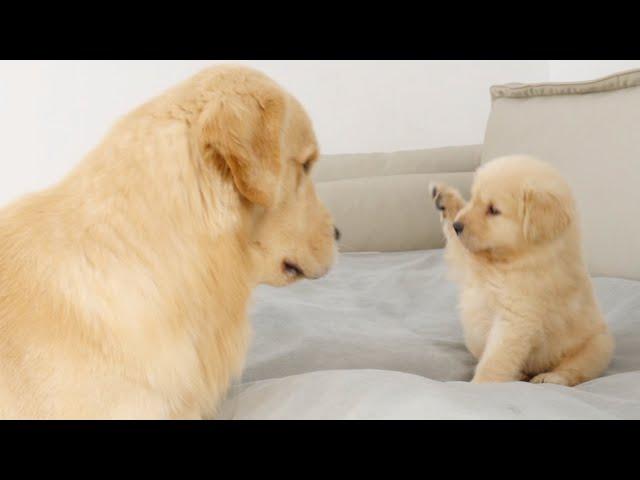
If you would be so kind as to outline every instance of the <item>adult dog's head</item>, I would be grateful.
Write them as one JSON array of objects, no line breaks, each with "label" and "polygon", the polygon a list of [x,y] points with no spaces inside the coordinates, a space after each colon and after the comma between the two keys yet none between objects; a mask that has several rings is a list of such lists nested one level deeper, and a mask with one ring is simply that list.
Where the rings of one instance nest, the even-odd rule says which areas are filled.
[{"label": "adult dog's head", "polygon": [[482,166],[476,173],[471,192],[471,201],[457,214],[453,226],[461,241],[470,251],[500,254],[516,254],[525,252],[533,246],[545,244],[559,238],[575,220],[575,210],[573,198],[569,186],[555,169],[548,164],[529,156],[516,155],[498,158]]},{"label": "adult dog's head", "polygon": [[287,284],[299,278],[318,278],[327,273],[335,257],[335,241],[339,235],[327,210],[317,197],[310,173],[318,157],[318,146],[310,120],[299,102],[268,77],[254,70],[236,66],[223,66],[209,69],[194,78],[201,97],[196,128],[199,153],[206,164],[215,169],[232,186],[238,197],[247,236],[253,253],[259,264],[260,281],[278,286]]}]

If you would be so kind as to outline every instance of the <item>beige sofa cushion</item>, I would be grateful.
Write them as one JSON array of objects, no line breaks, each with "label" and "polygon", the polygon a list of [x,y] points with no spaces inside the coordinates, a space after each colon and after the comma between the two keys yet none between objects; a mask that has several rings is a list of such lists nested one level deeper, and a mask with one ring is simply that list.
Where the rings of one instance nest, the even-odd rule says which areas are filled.
[{"label": "beige sofa cushion", "polygon": [[421,173],[433,173],[473,171],[480,163],[481,145],[461,146],[383,153],[323,155],[318,163],[314,168],[312,176],[316,182],[391,175]]},{"label": "beige sofa cushion", "polygon": [[443,181],[459,188],[467,196],[472,178],[472,172],[453,173],[414,174],[356,178],[316,183],[318,194],[332,213],[336,224],[341,231],[340,250],[345,252],[354,251],[396,251],[441,248],[444,244],[444,238],[441,231],[439,218],[428,191],[429,181]]},{"label": "beige sofa cushion", "polygon": [[589,82],[536,84],[530,85],[514,84],[491,87],[492,107],[482,152],[482,162],[507,154],[533,154],[557,166],[570,183],[576,197],[581,218],[585,254],[592,274],[640,279],[640,69]]},{"label": "beige sofa cushion", "polygon": [[312,173],[320,197],[331,211],[342,234],[340,245],[341,251],[395,251],[440,248],[445,246],[438,215],[429,198],[428,185],[431,180],[450,182],[464,192],[469,192],[473,172],[480,163],[481,145],[473,145],[386,153],[324,155],[314,168]]}]

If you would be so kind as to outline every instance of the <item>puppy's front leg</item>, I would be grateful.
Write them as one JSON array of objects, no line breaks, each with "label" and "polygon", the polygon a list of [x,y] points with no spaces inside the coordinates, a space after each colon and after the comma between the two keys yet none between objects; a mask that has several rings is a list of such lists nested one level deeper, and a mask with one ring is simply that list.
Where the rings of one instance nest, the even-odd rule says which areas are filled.
[{"label": "puppy's front leg", "polygon": [[490,332],[474,376],[471,383],[503,382],[516,381],[522,380],[522,369],[530,352],[532,342],[529,334],[523,326],[523,320],[509,315],[495,320]]},{"label": "puppy's front leg", "polygon": [[461,195],[456,189],[445,184],[433,182],[429,184],[429,191],[436,207],[440,212],[440,216],[443,229],[447,242],[457,236],[453,230],[452,225],[458,213],[465,205],[465,201]]},{"label": "puppy's front leg", "polygon": [[429,191],[436,207],[441,212],[441,219],[443,223],[446,222],[453,223],[454,220],[459,211],[464,207],[466,202],[458,191],[454,188],[442,183],[432,182],[429,185]]}]

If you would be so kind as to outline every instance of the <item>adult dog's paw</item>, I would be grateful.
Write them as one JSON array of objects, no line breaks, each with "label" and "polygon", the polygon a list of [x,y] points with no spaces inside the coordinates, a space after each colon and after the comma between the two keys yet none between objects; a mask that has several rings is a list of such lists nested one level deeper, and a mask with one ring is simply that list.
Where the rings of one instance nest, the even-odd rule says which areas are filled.
[{"label": "adult dog's paw", "polygon": [[529,382],[538,384],[545,383],[550,383],[560,385],[571,386],[572,381],[565,376],[561,373],[557,372],[548,372],[539,374],[534,377]]}]

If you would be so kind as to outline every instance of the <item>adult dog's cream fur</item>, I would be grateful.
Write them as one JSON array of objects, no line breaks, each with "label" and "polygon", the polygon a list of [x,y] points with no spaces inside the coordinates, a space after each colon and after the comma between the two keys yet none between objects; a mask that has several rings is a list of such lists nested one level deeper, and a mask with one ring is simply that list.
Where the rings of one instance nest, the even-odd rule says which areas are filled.
[{"label": "adult dog's cream fur", "polygon": [[569,187],[557,171],[545,163],[527,156],[510,156],[496,159],[483,166],[476,172],[470,202],[466,204],[457,191],[445,185],[432,185],[430,190],[441,216],[447,241],[446,256],[460,285],[460,305],[466,345],[479,362],[473,379],[474,383],[526,380],[536,383],[554,383],[572,386],[599,376],[610,362],[614,344],[596,301],[582,255],[575,204]]},{"label": "adult dog's cream fur", "polygon": [[265,75],[243,67],[227,66],[208,69],[145,104],[122,119],[72,173],[52,188],[26,197],[0,210],[0,418],[200,418],[212,416],[232,377],[241,370],[249,333],[246,309],[252,287],[261,282],[282,286],[300,277],[316,278],[327,272],[335,256],[334,227],[307,174],[319,151],[310,121],[299,103]]}]

